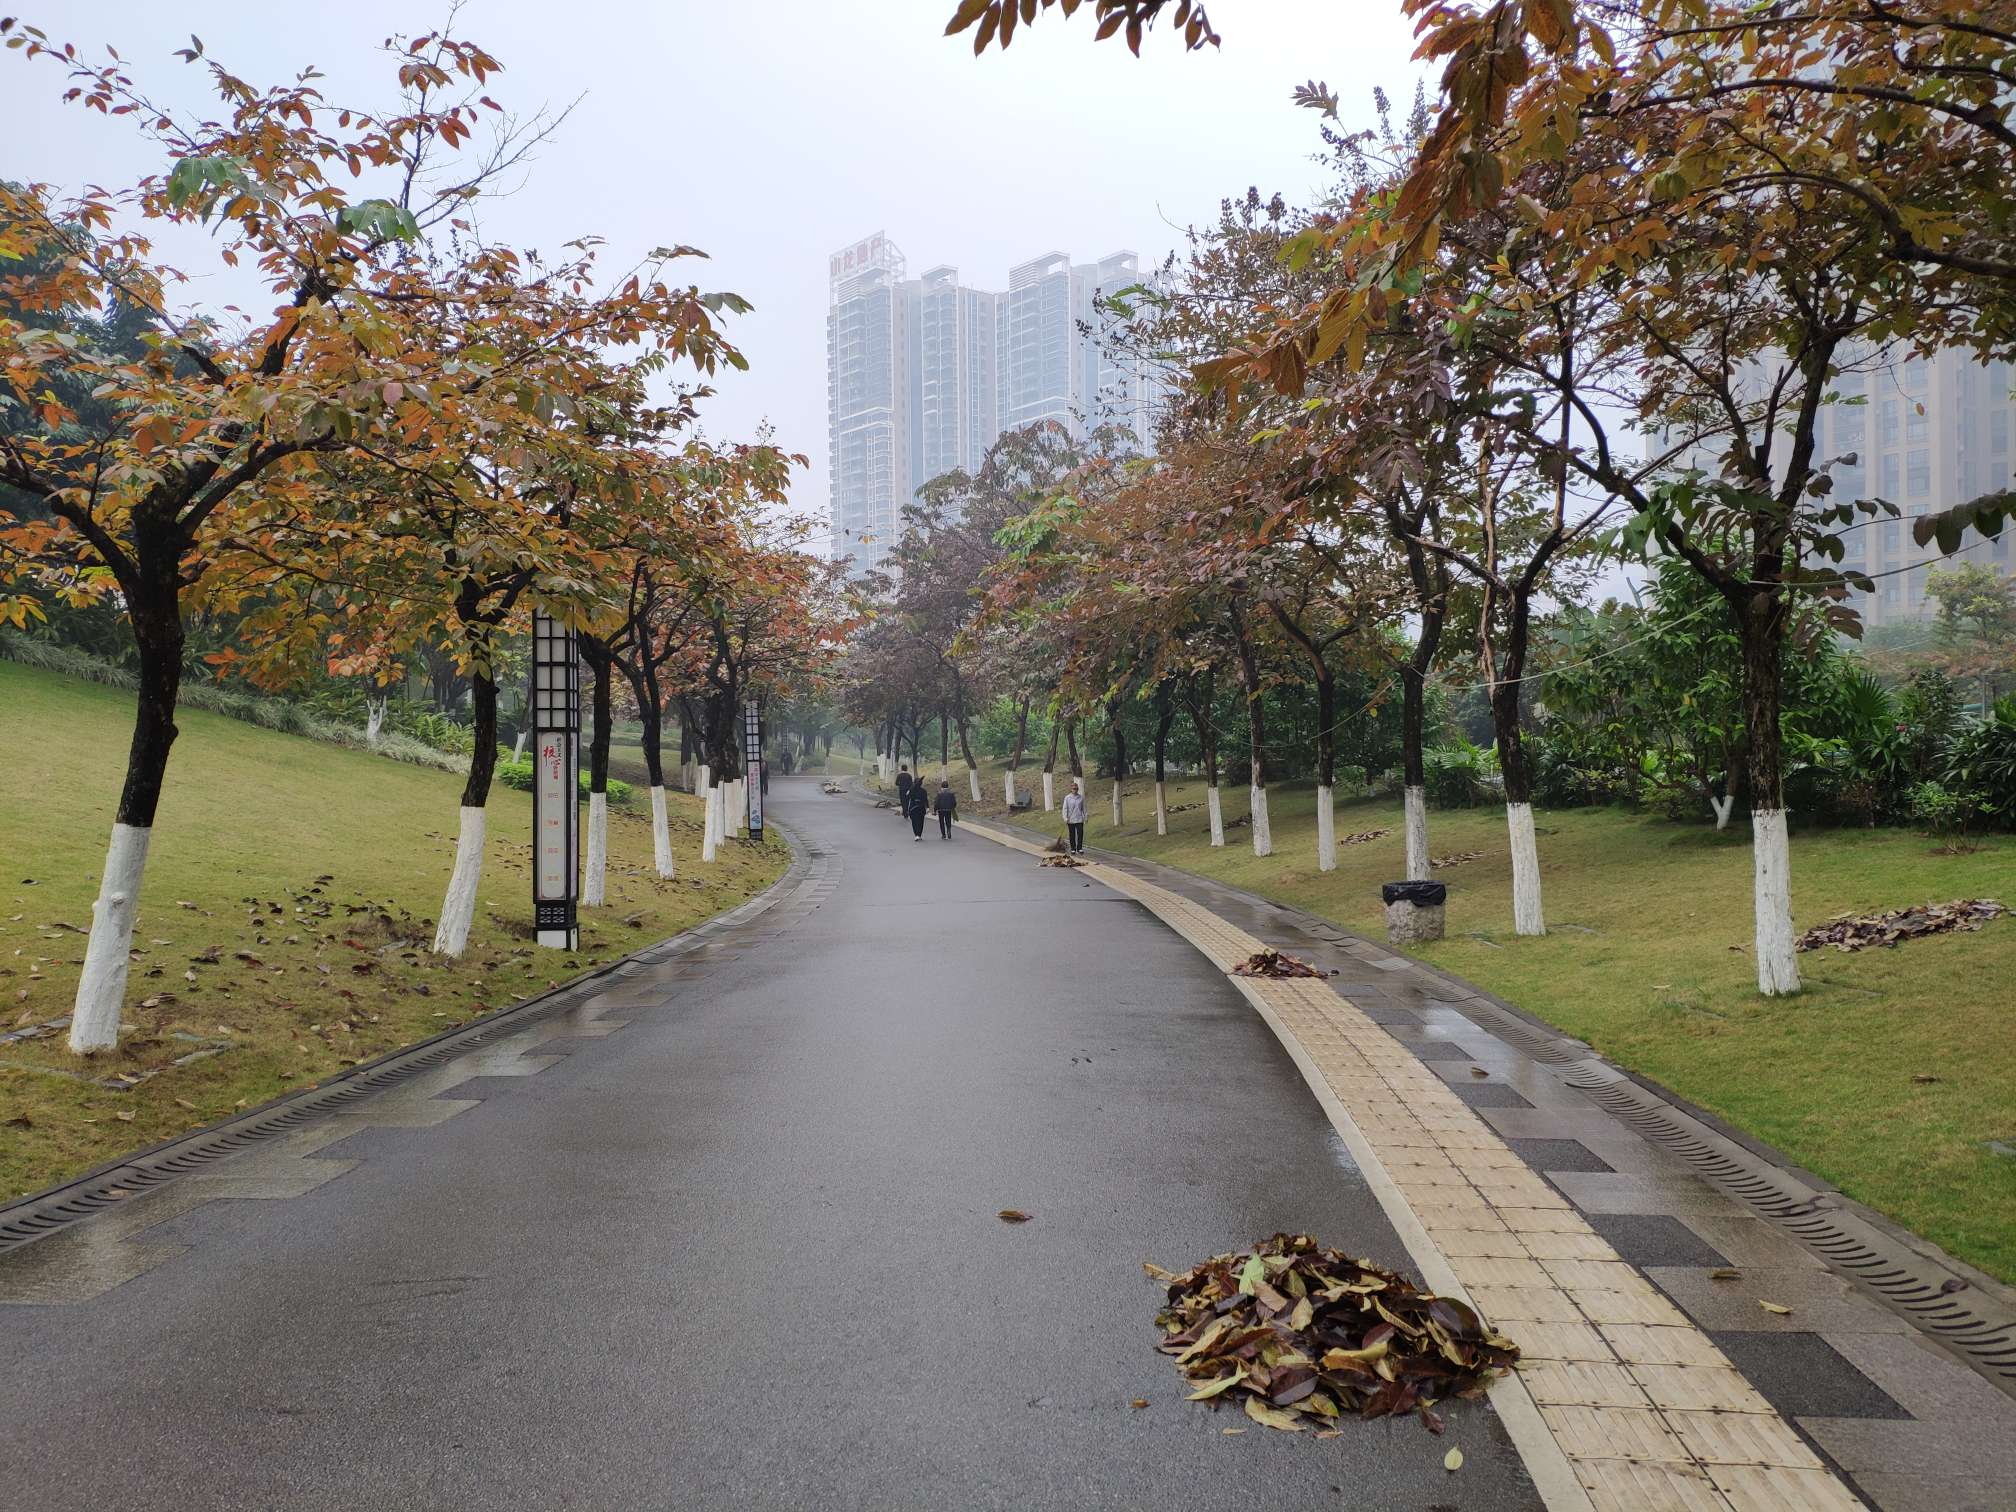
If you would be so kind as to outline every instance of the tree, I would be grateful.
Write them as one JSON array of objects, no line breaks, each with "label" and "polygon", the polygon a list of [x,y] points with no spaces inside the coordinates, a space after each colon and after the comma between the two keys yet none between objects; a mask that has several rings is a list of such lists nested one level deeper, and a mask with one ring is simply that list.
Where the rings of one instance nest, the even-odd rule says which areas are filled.
[{"label": "tree", "polygon": [[[60,211],[43,187],[0,188],[0,251],[11,267],[0,289],[0,324],[0,401],[34,415],[39,425],[0,433],[0,483],[39,502],[39,512],[0,514],[0,588],[36,579],[73,599],[117,594],[140,659],[135,729],[71,1027],[71,1048],[85,1054],[116,1046],[135,910],[175,726],[187,610],[232,601],[215,570],[254,501],[297,499],[315,484],[313,461],[395,426],[402,393],[442,377],[429,354],[402,346],[392,296],[426,298],[427,269],[404,249],[453,214],[530,143],[508,130],[456,181],[430,175],[437,155],[469,141],[486,108],[475,96],[497,64],[477,46],[438,35],[388,42],[404,98],[384,115],[359,115],[329,106],[307,80],[262,90],[211,64],[212,81],[227,107],[223,122],[186,123],[145,96],[117,60],[98,67],[6,20],[7,46],[68,69],[72,99],[135,124],[173,163],[120,192],[94,188]],[[253,266],[281,303],[271,318],[238,330],[212,318],[172,314],[163,291],[182,274],[153,261],[146,233],[119,224],[213,227],[210,244],[222,266]],[[115,301],[145,316],[144,354],[69,338],[51,325],[94,315]],[[386,192],[368,196],[340,188],[328,175],[338,167]],[[89,390],[103,405],[87,418],[57,395]],[[20,613],[19,587],[0,601],[0,618]]]}]

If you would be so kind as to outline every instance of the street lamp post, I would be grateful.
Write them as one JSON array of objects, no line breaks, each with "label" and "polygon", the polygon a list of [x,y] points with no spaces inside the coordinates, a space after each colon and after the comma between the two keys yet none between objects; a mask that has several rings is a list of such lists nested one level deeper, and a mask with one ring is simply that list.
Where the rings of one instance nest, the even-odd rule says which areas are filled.
[{"label": "street lamp post", "polygon": [[540,610],[533,617],[532,697],[535,744],[533,901],[537,944],[570,951],[578,948],[580,675],[573,630]]},{"label": "street lamp post", "polygon": [[745,705],[745,784],[747,791],[748,832],[751,839],[760,843],[763,837],[763,758],[761,711],[759,700],[749,698]]}]

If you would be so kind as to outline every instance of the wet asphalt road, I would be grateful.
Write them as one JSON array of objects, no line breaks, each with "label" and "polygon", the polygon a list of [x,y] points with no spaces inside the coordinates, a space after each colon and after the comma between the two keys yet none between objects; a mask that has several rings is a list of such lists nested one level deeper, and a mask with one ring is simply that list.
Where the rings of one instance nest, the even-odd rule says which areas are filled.
[{"label": "wet asphalt road", "polygon": [[[774,785],[772,813],[841,868],[832,900],[800,920],[782,922],[699,984],[683,984],[534,1076],[475,1080],[447,1094],[485,1101],[436,1127],[366,1130],[321,1153],[362,1163],[298,1198],[213,1202],[146,1232],[187,1252],[83,1304],[0,1307],[0,1508],[326,1508],[1510,1508],[1538,1503],[1489,1408],[1460,1404],[1440,1441],[1413,1422],[1356,1424],[1327,1442],[1271,1432],[1181,1401],[1180,1378],[1158,1353],[1144,1258],[1175,1268],[1285,1227],[1400,1265],[1405,1253],[1291,1063],[1261,1021],[1203,958],[1132,902],[969,834],[916,844],[897,819],[798,780]],[[994,1216],[1011,1205],[1036,1215],[1017,1228]],[[1441,1468],[1452,1442],[1467,1458],[1456,1475]]]}]

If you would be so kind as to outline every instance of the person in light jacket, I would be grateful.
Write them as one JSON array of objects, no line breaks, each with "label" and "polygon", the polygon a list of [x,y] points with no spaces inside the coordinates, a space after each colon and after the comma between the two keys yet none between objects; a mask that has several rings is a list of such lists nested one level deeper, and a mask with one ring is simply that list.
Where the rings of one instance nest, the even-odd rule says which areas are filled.
[{"label": "person in light jacket", "polygon": [[934,809],[937,816],[941,839],[951,839],[953,821],[956,815],[956,796],[949,784],[949,780],[941,779],[940,787],[934,799]]},{"label": "person in light jacket", "polygon": [[1062,814],[1067,826],[1068,848],[1072,854],[1083,853],[1087,806],[1078,779],[1073,778],[1071,791],[1066,794],[1062,803]]}]

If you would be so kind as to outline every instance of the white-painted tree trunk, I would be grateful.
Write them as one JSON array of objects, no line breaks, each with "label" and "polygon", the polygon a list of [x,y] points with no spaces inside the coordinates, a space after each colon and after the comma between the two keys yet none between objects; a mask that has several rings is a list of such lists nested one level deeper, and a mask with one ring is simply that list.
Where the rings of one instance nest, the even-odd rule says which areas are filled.
[{"label": "white-painted tree trunk", "polygon": [[459,829],[455,863],[448,886],[433,947],[435,953],[458,957],[464,952],[473,919],[482,867],[486,822],[484,808],[463,806],[460,810]]},{"label": "white-painted tree trunk", "polygon": [[73,1053],[90,1054],[117,1046],[141,885],[152,828],[114,823],[98,898],[93,907],[93,921],[74,1003],[69,1041]]},{"label": "white-painted tree trunk", "polygon": [[388,700],[383,698],[372,699],[367,697],[366,703],[367,711],[366,738],[369,745],[376,746],[379,741],[387,711]]},{"label": "white-painted tree trunk", "polygon": [[702,862],[711,863],[716,860],[718,843],[719,789],[709,784],[703,791],[703,825]]},{"label": "white-painted tree trunk", "polygon": [[1213,785],[1207,789],[1206,796],[1211,846],[1222,848],[1225,844],[1225,836],[1222,801],[1222,785]]},{"label": "white-painted tree trunk", "polygon": [[982,792],[979,774],[976,767],[968,767],[970,795],[973,803],[977,806],[982,800]]},{"label": "white-painted tree trunk", "polygon": [[1158,836],[1167,836],[1167,820],[1166,786],[1163,781],[1158,780],[1154,785],[1154,799],[1156,832]]},{"label": "white-painted tree trunk", "polygon": [[1768,996],[1795,994],[1801,989],[1790,900],[1789,843],[1785,810],[1752,810],[1753,831],[1755,938],[1759,992]]},{"label": "white-painted tree trunk", "polygon": [[1546,933],[1545,928],[1537,844],[1530,803],[1507,803],[1506,810],[1512,861],[1514,923],[1515,935],[1540,936]]},{"label": "white-painted tree trunk", "polygon": [[666,791],[663,786],[653,786],[649,789],[651,802],[655,871],[661,879],[672,879],[677,876],[669,834],[669,823]]},{"label": "white-painted tree trunk", "polygon": [[1316,802],[1318,865],[1320,873],[1334,871],[1337,867],[1337,850],[1334,808],[1334,790],[1332,786],[1319,784],[1316,790]]},{"label": "white-painted tree trunk", "polygon": [[1431,880],[1431,870],[1428,844],[1428,823],[1425,787],[1410,785],[1404,788],[1406,872],[1406,880]]},{"label": "white-painted tree trunk", "polygon": [[522,760],[524,748],[528,735],[527,731],[521,728],[514,740],[513,755],[512,759],[514,763]]},{"label": "white-painted tree trunk", "polygon": [[738,777],[730,781],[724,789],[724,815],[723,838],[737,838],[743,833],[746,810],[744,801],[745,779]]},{"label": "white-painted tree trunk", "polygon": [[695,766],[692,791],[695,795],[703,798],[703,833],[708,822],[708,810],[705,801],[710,790],[711,776],[709,767],[704,763],[700,763]]},{"label": "white-painted tree trunk", "polygon": [[1007,807],[1012,811],[1016,803],[1016,771],[1011,768],[1004,775],[1004,794]]},{"label": "white-painted tree trunk", "polygon": [[1254,855],[1262,857],[1272,855],[1271,826],[1268,810],[1268,792],[1264,786],[1253,785],[1249,788],[1250,822]]},{"label": "white-painted tree trunk", "polygon": [[1046,769],[1042,774],[1043,810],[1050,813],[1055,808],[1054,795],[1054,773]]},{"label": "white-painted tree trunk", "polygon": [[1726,829],[1733,811],[1734,794],[1718,797],[1711,796],[1708,800],[1716,818],[1716,828],[1718,832]]},{"label": "white-painted tree trunk", "polygon": [[1114,828],[1118,829],[1123,823],[1123,805],[1121,783],[1116,779],[1111,786],[1111,821]]},{"label": "white-painted tree trunk", "polygon": [[605,904],[605,880],[607,860],[607,794],[590,792],[588,804],[587,849],[585,871],[580,900],[583,907],[599,907]]}]

